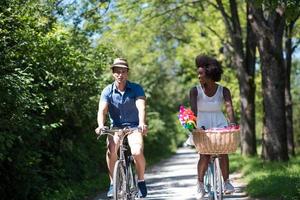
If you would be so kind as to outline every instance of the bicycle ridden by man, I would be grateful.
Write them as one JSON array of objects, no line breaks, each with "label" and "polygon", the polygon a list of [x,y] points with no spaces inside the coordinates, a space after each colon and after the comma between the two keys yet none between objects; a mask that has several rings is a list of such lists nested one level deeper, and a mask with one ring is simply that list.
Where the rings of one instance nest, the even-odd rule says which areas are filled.
[{"label": "bicycle ridden by man", "polygon": [[[143,151],[143,135],[147,135],[147,126],[145,121],[146,111],[145,109],[146,105],[146,97],[143,89],[139,84],[128,81],[129,66],[126,59],[120,58],[116,58],[111,66],[114,82],[104,88],[101,94],[97,118],[98,126],[95,131],[98,135],[105,126],[106,115],[109,114],[112,128],[121,129],[126,127],[133,128],[139,128],[132,132],[128,137],[128,141],[135,163],[138,179],[138,188],[139,190],[138,195],[141,199],[147,196],[147,189],[144,177],[145,167],[146,163]],[[114,141],[113,136],[107,136],[107,150],[106,157],[110,180],[111,182],[109,189],[107,193],[107,197],[113,197],[113,172],[115,163],[117,159],[118,141]]]}]

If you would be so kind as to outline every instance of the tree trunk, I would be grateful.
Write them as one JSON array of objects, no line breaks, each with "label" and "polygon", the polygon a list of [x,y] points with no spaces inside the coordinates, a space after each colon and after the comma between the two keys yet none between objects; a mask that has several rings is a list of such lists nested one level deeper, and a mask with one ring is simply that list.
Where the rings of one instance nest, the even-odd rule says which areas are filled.
[{"label": "tree trunk", "polygon": [[[255,74],[255,68],[256,54],[255,56],[256,48],[256,39],[252,29],[249,21],[247,19],[247,30],[246,47],[246,51],[245,66],[247,77],[248,77],[246,81],[245,88],[240,87],[241,89],[241,97],[246,97],[248,101],[241,101],[241,110],[242,116],[241,124],[243,128],[241,132],[241,139],[244,143],[241,143],[241,151],[243,155],[248,155],[252,156],[257,154],[256,143],[255,119],[255,90],[256,90],[254,78]],[[249,9],[247,4],[247,16]]]},{"label": "tree trunk", "polygon": [[[241,123],[240,121],[241,129],[241,151],[243,155],[252,156],[257,154],[256,146],[255,123],[255,86],[254,82],[255,64],[255,49],[256,47],[255,36],[250,26],[247,27],[247,37],[244,45],[242,32],[238,14],[237,4],[235,0],[230,0],[230,14],[227,14],[224,8],[222,0],[217,0],[218,7],[223,17],[226,27],[227,31],[230,35],[232,46],[234,50],[234,61],[236,68],[239,82],[239,86],[241,102]],[[244,46],[246,50],[245,54]]]},{"label": "tree trunk", "polygon": [[290,82],[291,70],[293,49],[292,44],[292,31],[294,26],[294,22],[291,22],[286,28],[285,54],[286,54],[285,63],[285,70],[286,74],[285,85],[285,96],[286,116],[286,125],[287,141],[288,151],[290,155],[295,156],[294,143],[293,123],[292,102],[292,98],[290,90]]},{"label": "tree trunk", "polygon": [[263,12],[262,7],[254,7],[253,2],[249,2],[250,10],[249,19],[255,34],[258,40],[258,47],[261,60],[262,76],[263,105],[264,111],[263,138],[262,155],[263,159],[272,161],[275,160],[287,161],[288,158],[286,129],[285,106],[285,77],[283,53],[282,45],[285,20],[284,17],[284,9],[278,8],[266,17]]},{"label": "tree trunk", "polygon": [[[287,144],[285,114],[285,98],[284,100],[285,92],[285,83],[282,79],[282,75],[284,74],[283,65],[283,58],[276,57],[269,51],[272,51],[272,47],[265,47],[264,45],[259,47],[259,49],[262,65],[262,76],[263,98],[263,102],[264,112],[265,118],[263,128],[263,148],[262,155],[264,159],[269,160],[288,160],[287,148]],[[262,43],[268,43],[268,41],[262,41]]]},{"label": "tree trunk", "polygon": [[[256,147],[255,124],[255,106],[254,102],[255,98],[255,87],[253,79],[254,78],[244,72],[244,74],[240,72],[239,79],[240,96],[241,100],[241,128],[242,126],[241,133],[241,151],[242,155],[252,156],[257,154]],[[247,67],[246,63],[245,65],[241,67],[239,67],[238,72],[243,70],[239,70],[240,68],[245,67]]]}]

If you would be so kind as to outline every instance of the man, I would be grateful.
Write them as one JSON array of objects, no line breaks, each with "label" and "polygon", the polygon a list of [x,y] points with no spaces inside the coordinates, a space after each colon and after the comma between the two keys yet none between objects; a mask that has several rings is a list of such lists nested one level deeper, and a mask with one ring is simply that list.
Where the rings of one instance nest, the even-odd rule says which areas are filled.
[{"label": "man", "polygon": [[[115,81],[111,84],[105,87],[101,94],[97,119],[98,125],[95,131],[98,135],[100,130],[104,128],[105,120],[108,112],[111,122],[111,126],[115,128],[134,127],[139,127],[140,131],[135,131],[127,137],[135,162],[138,178],[139,197],[142,198],[147,196],[147,187],[144,178],[145,166],[146,164],[143,152],[143,135],[147,135],[147,126],[145,120],[146,111],[145,110],[146,104],[145,100],[146,100],[145,94],[143,88],[138,84],[128,81],[128,75],[129,67],[126,59],[120,58],[116,58],[111,67],[113,76]],[[109,175],[111,183],[107,194],[108,198],[113,196],[113,179],[112,181],[114,167],[117,157],[117,148],[118,144],[116,144],[112,136],[107,136],[107,147],[108,147],[106,156],[107,164],[109,171]]]}]

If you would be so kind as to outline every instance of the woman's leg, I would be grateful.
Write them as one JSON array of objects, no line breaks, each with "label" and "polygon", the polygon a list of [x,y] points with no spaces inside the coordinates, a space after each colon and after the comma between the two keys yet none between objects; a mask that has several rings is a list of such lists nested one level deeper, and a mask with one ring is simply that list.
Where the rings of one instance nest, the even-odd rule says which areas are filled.
[{"label": "woman's leg", "polygon": [[205,193],[204,185],[203,180],[204,182],[204,176],[206,171],[208,167],[208,164],[210,160],[210,155],[199,154],[200,158],[198,162],[198,179],[197,188],[196,199],[202,199],[204,197]]},{"label": "woman's leg", "polygon": [[210,159],[210,155],[200,154],[199,153],[200,157],[200,158],[198,162],[198,181],[203,183],[204,176],[206,171],[208,167],[208,164]]},{"label": "woman's leg", "polygon": [[234,188],[230,182],[229,181],[229,159],[227,154],[223,154],[222,156],[221,154],[220,165],[223,177],[224,183],[224,192],[225,194],[229,194],[233,192],[234,192],[235,189]]},{"label": "woman's leg", "polygon": [[224,182],[226,182],[228,180],[229,176],[229,161],[228,154],[223,154],[219,157],[221,157],[220,162],[220,166],[222,173]]}]

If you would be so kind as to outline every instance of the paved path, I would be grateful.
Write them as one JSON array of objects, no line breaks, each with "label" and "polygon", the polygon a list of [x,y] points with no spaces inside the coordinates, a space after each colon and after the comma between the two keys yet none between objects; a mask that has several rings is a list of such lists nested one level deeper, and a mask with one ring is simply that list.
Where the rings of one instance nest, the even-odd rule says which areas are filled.
[{"label": "paved path", "polygon": [[[196,185],[197,175],[197,168],[198,155],[194,149],[186,148],[180,148],[174,156],[159,163],[153,167],[147,170],[145,176],[148,188],[148,195],[146,199],[153,200],[195,200]],[[226,200],[254,200],[247,197],[246,193],[244,192],[245,186],[239,179],[239,174],[231,174],[230,179],[235,187],[236,192],[230,195],[227,195],[223,198]],[[94,200],[105,199],[105,194],[102,194],[93,199]]]}]

